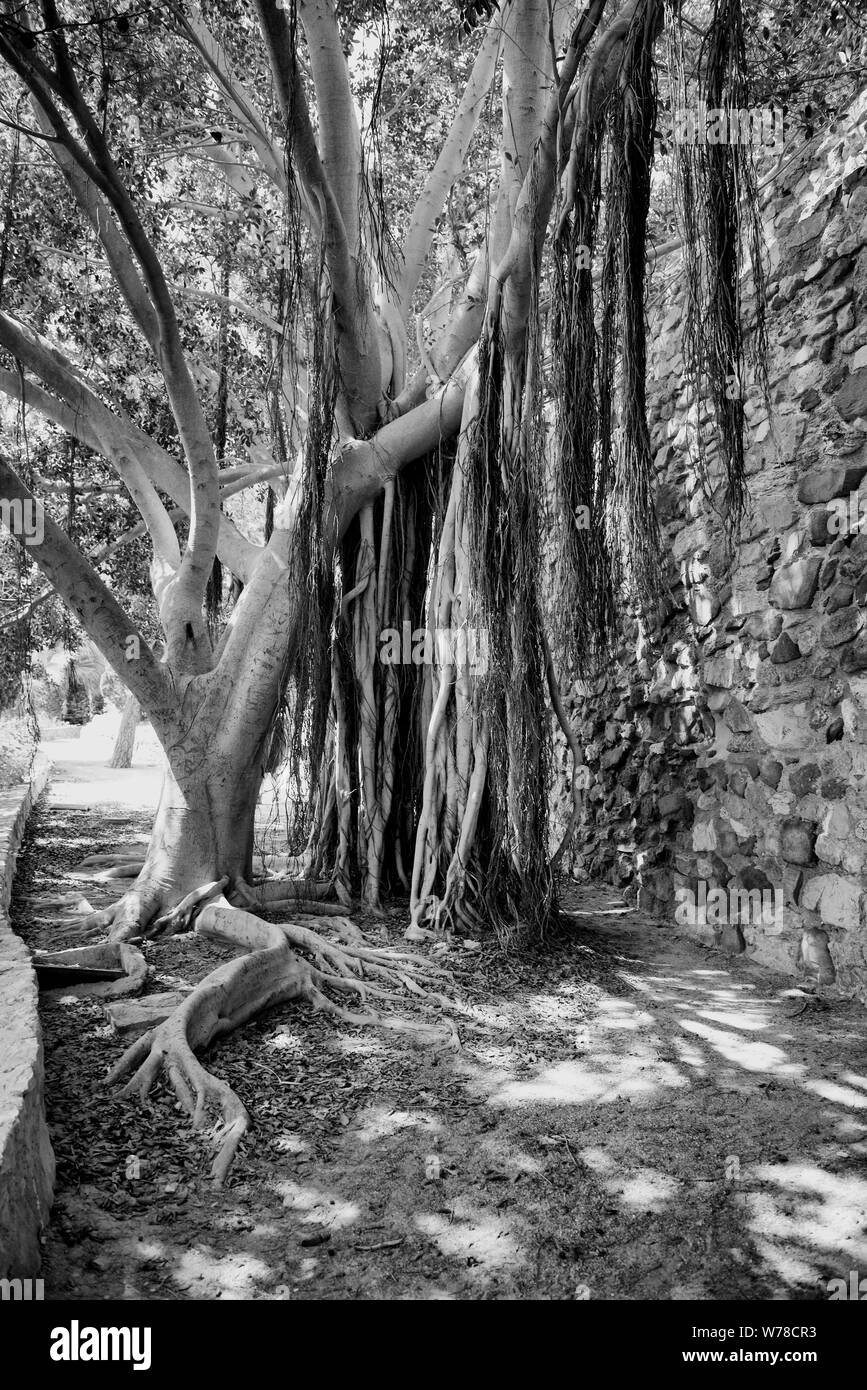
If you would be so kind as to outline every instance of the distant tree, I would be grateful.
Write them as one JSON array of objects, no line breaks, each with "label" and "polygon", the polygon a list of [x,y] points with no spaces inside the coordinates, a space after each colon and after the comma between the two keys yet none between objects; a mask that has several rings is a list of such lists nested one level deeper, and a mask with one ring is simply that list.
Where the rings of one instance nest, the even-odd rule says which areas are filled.
[{"label": "distant tree", "polygon": [[83,725],[87,723],[91,716],[90,702],[86,687],[77,674],[75,662],[71,660],[67,664],[66,683],[66,694],[62,713],[62,717],[65,722],[75,725]]},{"label": "distant tree", "polygon": [[135,696],[129,692],[125,703],[109,763],[110,768],[126,769],[131,768],[138,725],[141,717],[141,707]]}]

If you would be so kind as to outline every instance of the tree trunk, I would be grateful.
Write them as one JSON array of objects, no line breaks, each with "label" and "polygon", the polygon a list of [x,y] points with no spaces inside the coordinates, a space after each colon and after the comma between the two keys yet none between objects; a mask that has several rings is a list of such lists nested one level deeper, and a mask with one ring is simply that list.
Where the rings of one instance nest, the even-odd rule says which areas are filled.
[{"label": "tree trunk", "polygon": [[141,716],[141,705],[131,691],[127,696],[123,709],[122,715],[109,765],[110,768],[126,769],[131,768],[137,729]]},{"label": "tree trunk", "polygon": [[224,752],[204,735],[187,734],[184,744],[184,761],[196,771],[182,775],[167,765],[147,855],[138,879],[123,899],[113,923],[112,940],[136,937],[158,916],[164,916],[205,885],[224,878],[232,888],[249,883],[252,873],[254,815],[262,777],[262,767],[240,766],[227,759]]}]

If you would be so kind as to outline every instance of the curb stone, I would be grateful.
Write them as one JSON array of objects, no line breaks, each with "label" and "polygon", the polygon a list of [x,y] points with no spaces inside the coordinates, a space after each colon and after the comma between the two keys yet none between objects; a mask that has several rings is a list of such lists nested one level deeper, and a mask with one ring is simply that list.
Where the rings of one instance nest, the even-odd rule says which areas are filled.
[{"label": "curb stone", "polygon": [[53,1194],[55,1165],[44,1113],[44,1068],[42,1037],[38,1011],[38,986],[28,950],[12,930],[8,915],[15,866],[29,813],[48,782],[53,764],[42,754],[36,754],[30,782],[0,793],[0,1278],[27,1278],[38,1274],[40,1265],[39,1235],[47,1221]]}]

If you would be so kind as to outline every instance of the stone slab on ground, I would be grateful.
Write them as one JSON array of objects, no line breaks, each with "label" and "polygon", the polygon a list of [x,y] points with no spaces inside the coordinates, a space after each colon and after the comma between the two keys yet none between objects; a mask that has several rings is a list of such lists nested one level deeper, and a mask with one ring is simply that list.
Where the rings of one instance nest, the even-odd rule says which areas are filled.
[{"label": "stone slab on ground", "polygon": [[130,944],[107,941],[58,951],[38,951],[35,960],[42,965],[72,966],[123,971],[123,976],[112,980],[90,981],[57,986],[43,992],[56,996],[114,999],[141,992],[147,976],[147,964],[142,952]]},{"label": "stone slab on ground", "polygon": [[115,1033],[131,1041],[164,1021],[183,1000],[184,994],[178,991],[168,991],[147,996],[140,999],[107,1005],[105,1010]]}]

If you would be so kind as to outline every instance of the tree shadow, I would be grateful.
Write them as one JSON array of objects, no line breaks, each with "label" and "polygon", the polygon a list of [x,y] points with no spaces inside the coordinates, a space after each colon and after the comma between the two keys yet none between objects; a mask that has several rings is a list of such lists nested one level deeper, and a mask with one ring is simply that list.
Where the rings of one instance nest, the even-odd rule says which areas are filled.
[{"label": "tree shadow", "polygon": [[[612,904],[609,912],[588,915],[566,938],[520,957],[457,958],[463,1047],[457,1054],[420,1048],[397,1036],[335,1023],[303,1007],[277,1009],[211,1050],[208,1065],[248,1099],[256,1127],[223,1194],[193,1183],[186,1204],[169,1217],[156,1197],[135,1220],[115,1217],[94,1198],[87,1215],[110,1265],[94,1275],[81,1255],[52,1249],[53,1268],[80,1297],[359,1299],[812,1299],[828,1297],[828,1280],[867,1270],[867,1024],[857,1004],[793,1001],[791,983],[741,959],[727,960]],[[165,1096],[151,1112],[164,1120]]]}]

